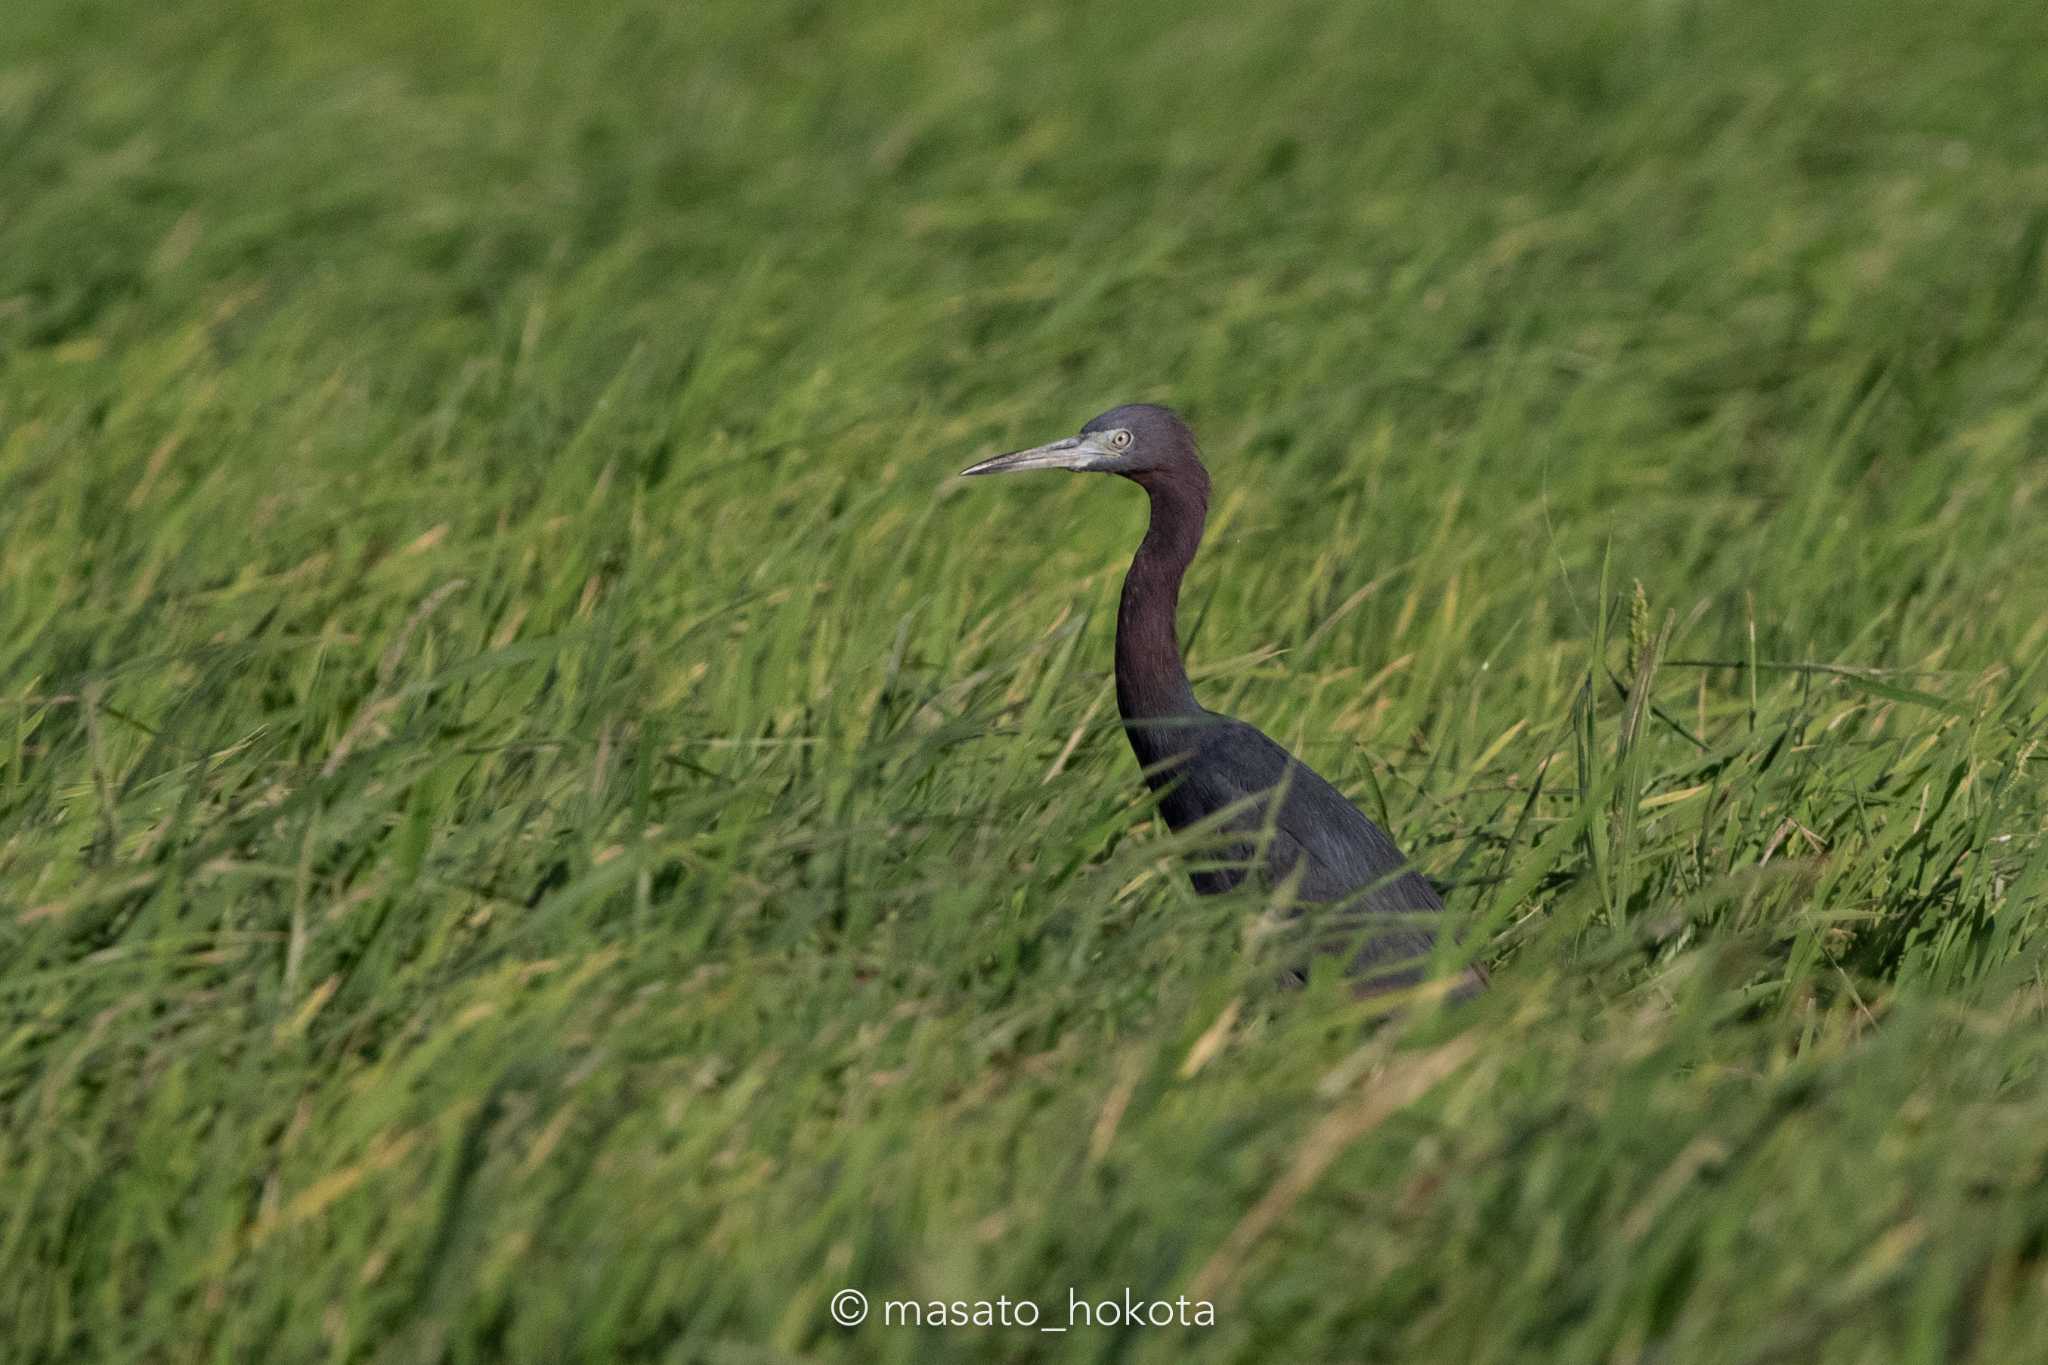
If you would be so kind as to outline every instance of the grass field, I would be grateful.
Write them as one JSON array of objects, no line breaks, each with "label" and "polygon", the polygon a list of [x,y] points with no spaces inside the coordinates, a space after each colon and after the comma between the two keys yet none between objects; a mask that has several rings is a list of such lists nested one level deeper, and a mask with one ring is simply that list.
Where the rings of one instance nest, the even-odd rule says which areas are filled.
[{"label": "grass field", "polygon": [[[1491,1362],[2040,1361],[2048,1343],[2048,670],[2048,7],[2014,2],[1113,5],[767,0],[741,5],[21,0],[0,8],[0,1351],[4,1361],[1133,1360]],[[1182,615],[1203,700],[1268,729],[1382,818],[1434,877],[1495,988],[1473,1006],[1384,1015],[1323,976],[1279,994],[1254,940],[1258,895],[1197,900],[1134,775],[1108,679],[1115,596],[1144,500],[1113,479],[956,480],[976,457],[1057,436],[1118,400],[1170,401],[1203,433],[1218,500]],[[1123,1296],[1210,1305],[1203,1326],[906,1326],[884,1301],[1031,1300],[1045,1325]],[[827,1314],[843,1288],[870,1296],[859,1328]]]}]

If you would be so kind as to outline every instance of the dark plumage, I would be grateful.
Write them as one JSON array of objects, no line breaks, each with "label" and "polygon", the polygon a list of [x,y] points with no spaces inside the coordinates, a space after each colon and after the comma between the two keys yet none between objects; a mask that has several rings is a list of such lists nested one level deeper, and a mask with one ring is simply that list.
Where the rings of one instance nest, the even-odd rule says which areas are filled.
[{"label": "dark plumage", "polygon": [[[1258,833],[1272,820],[1262,874],[1275,885],[1293,876],[1300,901],[1341,904],[1313,926],[1320,942],[1342,944],[1362,992],[1415,984],[1435,941],[1432,917],[1443,908],[1433,888],[1409,866],[1390,838],[1331,785],[1258,729],[1200,707],[1189,683],[1174,629],[1179,587],[1202,537],[1210,485],[1191,430],[1169,408],[1137,403],[1096,416],[1074,437],[984,461],[963,472],[972,475],[1050,468],[1118,474],[1142,486],[1150,498],[1150,523],[1124,582],[1118,620],[1115,669],[1119,708],[1129,742],[1169,826],[1177,831],[1235,807],[1220,828],[1248,837],[1228,842],[1218,867],[1191,872],[1195,888],[1206,895],[1238,884],[1255,857]],[[1473,967],[1459,986],[1461,993],[1484,986],[1484,974]]]}]

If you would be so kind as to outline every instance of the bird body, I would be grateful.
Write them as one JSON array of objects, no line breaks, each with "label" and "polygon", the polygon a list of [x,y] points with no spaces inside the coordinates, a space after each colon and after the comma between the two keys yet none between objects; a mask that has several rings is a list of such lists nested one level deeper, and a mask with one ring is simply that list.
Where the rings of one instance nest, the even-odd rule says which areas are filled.
[{"label": "bird body", "polygon": [[1314,926],[1321,941],[1351,952],[1350,972],[1381,988],[1415,983],[1434,944],[1434,932],[1418,919],[1442,911],[1441,899],[1427,881],[1409,867],[1391,838],[1321,776],[1250,724],[1212,713],[1211,720],[1152,765],[1144,762],[1154,745],[1131,734],[1150,786],[1161,793],[1159,810],[1169,826],[1179,832],[1227,810],[1219,831],[1231,836],[1217,852],[1217,868],[1198,868],[1189,874],[1197,891],[1209,895],[1240,884],[1264,842],[1263,877],[1268,886],[1293,882],[1293,894],[1302,904],[1338,903],[1342,911]]},{"label": "bird body", "polygon": [[[1360,989],[1369,993],[1419,982],[1436,936],[1429,921],[1443,908],[1437,893],[1407,862],[1389,836],[1312,769],[1250,724],[1208,711],[1194,697],[1175,632],[1179,587],[1201,541],[1210,483],[1191,432],[1175,413],[1143,403],[1118,407],[1091,420],[1077,437],[981,462],[964,472],[971,475],[1049,468],[1120,474],[1145,488],[1150,501],[1150,523],[1124,582],[1118,616],[1115,669],[1119,712],[1135,757],[1169,827],[1178,832],[1214,818],[1222,843],[1216,866],[1191,870],[1194,889],[1207,895],[1234,887],[1256,865],[1269,885],[1291,884],[1297,902],[1338,906],[1314,928],[1324,946],[1341,946]],[[1473,967],[1458,988],[1461,993],[1483,987],[1485,976]]]}]

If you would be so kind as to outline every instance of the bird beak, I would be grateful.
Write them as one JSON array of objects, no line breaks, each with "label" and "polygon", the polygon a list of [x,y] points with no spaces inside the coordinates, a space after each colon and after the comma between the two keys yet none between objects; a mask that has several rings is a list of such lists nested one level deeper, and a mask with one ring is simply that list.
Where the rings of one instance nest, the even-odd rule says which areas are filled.
[{"label": "bird beak", "polygon": [[1097,470],[1103,467],[1100,462],[1109,458],[1111,453],[1085,437],[1071,437],[1037,447],[996,456],[978,463],[962,471],[962,476],[972,476],[1046,469],[1081,471]]}]

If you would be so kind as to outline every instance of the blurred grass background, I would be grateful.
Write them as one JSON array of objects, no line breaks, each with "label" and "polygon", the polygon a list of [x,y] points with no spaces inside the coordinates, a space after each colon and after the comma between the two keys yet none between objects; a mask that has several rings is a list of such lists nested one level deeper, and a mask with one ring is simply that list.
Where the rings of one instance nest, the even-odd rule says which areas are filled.
[{"label": "blurred grass background", "polygon": [[[2023,3],[1059,4],[181,4],[28,1],[0,9],[0,1348],[8,1360],[780,1360],[2031,1361],[2048,1335],[2043,656],[2048,656],[2048,9]],[[969,489],[953,471],[1134,398],[1176,404],[1204,436],[1219,498],[1183,607],[1203,699],[1267,728],[1381,816],[1434,875],[1497,986],[1475,1007],[1374,1021],[1331,980],[1276,998],[1245,942],[1256,896],[1197,902],[1136,784],[1107,681],[1115,594],[1143,501],[1116,482],[1052,477]],[[1119,1297],[1211,1299],[1205,1329],[889,1328],[880,1301]],[[846,1331],[825,1310],[842,1286],[869,1293],[878,1319]]]}]

